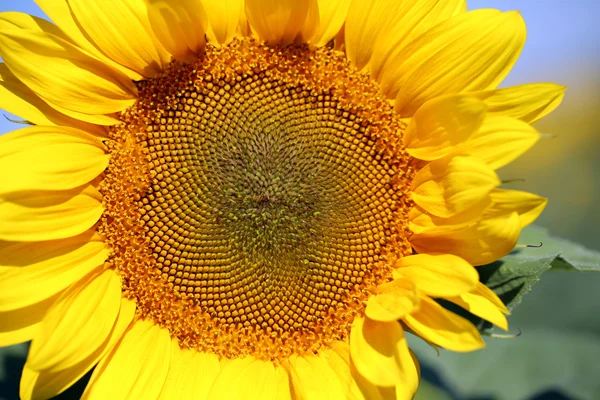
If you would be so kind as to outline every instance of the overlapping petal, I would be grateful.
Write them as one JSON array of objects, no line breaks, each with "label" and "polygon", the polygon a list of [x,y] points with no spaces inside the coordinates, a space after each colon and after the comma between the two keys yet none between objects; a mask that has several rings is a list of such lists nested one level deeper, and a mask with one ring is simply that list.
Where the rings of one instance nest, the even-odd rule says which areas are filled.
[{"label": "overlapping petal", "polygon": [[419,305],[419,298],[417,286],[409,279],[404,279],[401,277],[391,282],[378,286],[375,292],[368,300],[365,311],[365,315],[372,320],[384,322],[389,322],[398,320],[407,314],[417,309]]},{"label": "overlapping petal", "polygon": [[380,322],[361,317],[357,317],[354,321],[350,335],[350,344],[351,358],[359,373],[371,382],[379,386],[388,387],[401,384],[412,385],[416,388],[415,383],[418,379],[416,369],[409,352],[403,330],[398,322]]},{"label": "overlapping petal", "polygon": [[423,297],[420,310],[405,317],[404,320],[409,327],[421,337],[435,344],[450,350],[461,352],[477,350],[485,346],[477,328],[467,320],[447,310],[433,300],[427,297]]},{"label": "overlapping petal", "polygon": [[188,60],[193,61],[195,57],[201,54],[205,45],[205,33],[208,26],[208,18],[202,4],[201,0],[184,0],[175,2],[164,0],[147,0],[148,12],[151,26],[157,38],[166,50],[176,58],[182,60]]},{"label": "overlapping petal", "polygon": [[409,227],[412,231],[410,232],[419,233],[435,227],[451,227],[452,230],[461,227],[465,227],[476,223],[483,217],[483,213],[490,209],[492,204],[491,191],[488,199],[454,216],[447,218],[437,217],[427,212],[419,206],[414,206],[409,212]]},{"label": "overlapping petal", "polygon": [[324,46],[336,36],[342,27],[346,19],[352,0],[338,0],[334,1],[328,0],[317,0],[319,21],[318,28],[310,42],[317,46]]},{"label": "overlapping petal", "polygon": [[487,264],[499,259],[513,250],[517,242],[521,229],[521,223],[517,212],[513,212],[492,218],[485,218],[475,223],[463,226],[434,227],[416,232],[411,236],[410,241],[414,249],[419,253],[432,254],[455,254],[475,266]]},{"label": "overlapping petal", "polygon": [[490,194],[492,204],[484,212],[484,217],[495,217],[510,214],[513,212],[518,212],[521,228],[523,228],[535,221],[544,209],[549,199],[528,192],[502,189],[494,189]]},{"label": "overlapping petal", "polygon": [[83,361],[90,356],[105,343],[113,328],[120,308],[121,294],[121,279],[113,270],[105,270],[97,274],[93,274],[81,280],[64,292],[53,305],[46,314],[38,332],[32,342],[28,357],[28,367],[35,371],[50,370],[62,370],[70,368]]},{"label": "overlapping petal", "polygon": [[[51,34],[40,32],[2,28],[0,32],[0,50],[6,65],[16,77],[52,106],[74,118],[103,125],[109,123],[103,115],[117,112],[134,105],[137,88],[126,76],[91,57],[67,41]],[[43,70],[37,67],[44,64]]]},{"label": "overlapping petal", "polygon": [[[309,399],[323,398],[343,400],[349,398],[348,389],[342,385],[342,381],[338,380],[338,375],[343,371],[335,371],[327,361],[328,351],[326,350],[317,355],[295,356],[290,357],[290,373],[296,398]],[[349,369],[345,372],[349,374],[343,381],[348,382],[350,375]]]},{"label": "overlapping petal", "polygon": [[34,0],[40,8],[60,29],[76,45],[97,59],[113,68],[118,70],[133,80],[142,80],[144,76],[114,61],[97,47],[81,25],[77,20],[72,10],[68,0]]},{"label": "overlapping petal", "polygon": [[293,41],[296,43],[304,43],[311,42],[317,33],[320,27],[319,0],[308,0],[308,9],[306,17],[303,24],[298,33],[295,37]]},{"label": "overlapping petal", "polygon": [[75,236],[84,232],[93,226],[99,219],[103,211],[101,195],[94,186],[85,186],[76,189],[60,191],[30,191],[14,193],[0,197],[0,218],[3,222],[0,226],[0,240],[28,242],[61,239]]},{"label": "overlapping petal", "polygon": [[488,107],[488,112],[497,115],[519,119],[531,124],[542,118],[554,110],[562,101],[566,87],[552,83],[533,83],[498,89],[471,93],[471,95],[483,100]]},{"label": "overlapping petal", "polygon": [[496,174],[483,162],[479,158],[460,155],[450,156],[430,162],[417,173],[413,180],[411,190],[411,197],[417,205],[433,215],[444,218],[449,218],[473,208],[487,203],[491,191],[501,183]]},{"label": "overlapping petal", "polygon": [[418,254],[404,257],[403,257],[396,262],[394,273],[407,279],[413,282],[420,292],[422,292],[433,297],[438,297],[453,296],[474,290],[479,280],[479,276],[476,270],[471,265],[461,258],[451,254],[427,255],[429,254]]},{"label": "overlapping petal", "polygon": [[154,34],[149,20],[147,7],[144,0],[127,0],[115,1],[93,0],[69,0],[70,11],[87,36],[101,51],[113,60],[145,77],[153,77],[160,73],[170,63],[170,55],[160,43]]},{"label": "overlapping petal", "polygon": [[534,128],[527,123],[517,119],[509,117],[488,115],[484,120],[480,128],[466,141],[457,147],[459,151],[472,155],[484,161],[491,169],[497,169],[513,161],[535,145],[541,136]]},{"label": "overlapping petal", "polygon": [[415,39],[393,58],[389,58],[383,67],[381,75],[382,89],[387,96],[395,99],[396,110],[404,117],[412,116],[423,103],[440,95],[464,92],[494,89],[508,73],[516,61],[524,44],[526,32],[524,23],[520,15],[515,12],[502,13],[496,10],[481,9],[459,14],[439,24]]},{"label": "overlapping petal", "polygon": [[379,35],[373,45],[373,53],[369,62],[369,68],[372,76],[376,78],[380,75],[382,67],[388,60],[403,52],[405,47],[410,44],[413,40],[438,24],[454,16],[465,12],[467,8],[466,0],[441,0],[407,1],[398,2],[393,0],[388,2],[397,9],[385,15],[381,15],[382,19],[378,25],[383,25],[387,19],[389,22]]},{"label": "overlapping petal", "polygon": [[289,399],[289,385],[282,384],[281,380],[283,376],[281,372],[281,366],[276,366],[270,361],[259,360],[251,356],[243,358],[238,358],[230,360],[221,370],[214,383],[208,395],[208,400],[216,400],[226,398],[242,398],[250,400],[256,399],[257,400],[276,400],[282,398],[286,398],[283,391],[287,390]]},{"label": "overlapping petal", "polygon": [[188,399],[190,400],[207,398],[209,392],[214,382],[220,371],[220,364],[217,356],[212,353],[199,352],[195,350],[185,349],[181,349],[178,344],[176,339],[172,339],[171,362],[168,375],[160,395],[159,399]]},{"label": "overlapping petal", "polygon": [[103,137],[107,134],[103,127],[93,124],[88,123],[69,117],[53,108],[38,96],[28,87],[16,78],[4,63],[0,63],[0,108],[9,112],[22,118],[27,122],[32,124],[50,126],[54,125],[59,126],[73,127]]},{"label": "overlapping petal", "polygon": [[[109,156],[104,145],[100,139],[85,132],[72,128],[54,126],[42,127],[37,126],[22,129],[0,137],[0,180],[2,184],[0,188],[0,195],[22,191],[44,190],[48,191],[73,189],[90,182],[102,173],[108,165]],[[16,169],[19,173],[15,174]]]},{"label": "overlapping petal", "polygon": [[356,399],[363,399],[383,400],[378,387],[359,374],[350,357],[350,348],[348,343],[344,341],[336,341],[328,345],[328,348],[323,350],[323,356],[337,375],[339,381],[344,389],[345,398]]},{"label": "overlapping petal", "polygon": [[485,116],[486,107],[484,103],[476,98],[465,95],[450,95],[434,99],[427,102],[418,110],[408,124],[404,133],[403,140],[409,154],[416,158],[429,161],[441,158],[455,151],[457,147],[467,140],[480,128]]},{"label": "overlapping petal", "polygon": [[505,330],[508,330],[508,323],[504,314],[509,312],[499,298],[486,286],[483,283],[479,282],[475,290],[452,297],[447,297],[446,299],[460,306],[471,313],[488,321]]},{"label": "overlapping petal", "polygon": [[157,398],[165,382],[170,364],[171,344],[168,331],[159,327],[152,321],[138,320],[132,324],[121,340],[110,353],[105,356],[96,368],[83,395],[82,399],[135,398]]},{"label": "overlapping petal", "polygon": [[121,338],[127,328],[133,320],[136,306],[134,302],[126,299],[121,299],[119,313],[107,340],[102,344],[88,357],[70,368],[53,371],[36,371],[30,368],[26,362],[24,367],[20,385],[20,395],[22,400],[39,399],[46,399],[51,398],[61,393],[71,386],[93,368],[104,355],[111,351],[114,346]]},{"label": "overlapping petal", "polygon": [[3,265],[0,269],[0,311],[10,311],[34,305],[59,293],[72,284],[78,281],[104,263],[108,256],[108,250],[102,242],[96,241],[88,241],[86,235],[81,235],[73,238],[38,243],[20,242],[4,243],[0,244],[0,259]]},{"label": "overlapping petal", "polygon": [[244,0],[223,0],[219,1],[209,0],[202,0],[208,19],[209,25],[207,35],[210,43],[217,44],[224,44],[232,40],[236,33],[244,17]]},{"label": "overlapping petal", "polygon": [[29,341],[33,338],[39,329],[40,324],[46,312],[54,302],[58,295],[49,298],[25,307],[8,311],[0,311],[0,347],[8,346]]},{"label": "overlapping petal", "polygon": [[308,16],[311,0],[245,0],[246,15],[252,29],[256,31],[260,38],[265,41],[272,44],[290,44],[303,29]]}]

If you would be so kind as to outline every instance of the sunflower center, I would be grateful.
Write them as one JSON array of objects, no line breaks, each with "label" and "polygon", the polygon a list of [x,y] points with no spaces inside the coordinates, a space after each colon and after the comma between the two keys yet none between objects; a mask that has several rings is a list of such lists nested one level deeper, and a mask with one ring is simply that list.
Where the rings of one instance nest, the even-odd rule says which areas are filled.
[{"label": "sunflower center", "polygon": [[410,251],[405,235],[408,188],[412,172],[409,159],[398,141],[403,127],[371,81],[352,71],[342,57],[329,50],[298,46],[271,48],[246,39],[221,48],[208,48],[205,56],[192,65],[175,64],[162,76],[140,84],[140,102],[121,117],[126,123],[112,132],[112,163],[102,186],[108,207],[100,229],[114,251],[112,263],[122,272],[126,294],[137,302],[140,314],[167,328],[183,345],[229,357],[249,354],[274,360],[300,351],[317,351],[321,345],[347,336],[353,319],[363,311],[368,290],[389,278],[388,262]]}]

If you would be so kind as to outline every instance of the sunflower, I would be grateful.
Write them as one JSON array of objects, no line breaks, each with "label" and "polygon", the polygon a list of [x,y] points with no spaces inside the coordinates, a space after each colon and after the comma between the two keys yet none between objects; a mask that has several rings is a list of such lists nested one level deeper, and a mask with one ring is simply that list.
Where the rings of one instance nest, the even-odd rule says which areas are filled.
[{"label": "sunflower", "polygon": [[565,88],[547,82],[496,89],[516,61],[525,41],[526,29],[519,13],[485,9],[467,12],[464,0],[377,1],[347,0],[35,0],[54,23],[22,13],[0,12],[0,107],[24,119],[30,125],[0,137],[0,346],[32,341],[19,388],[23,399],[53,397],[94,369],[83,397],[91,399],[321,399],[411,399],[418,385],[420,367],[404,336],[407,331],[438,347],[463,352],[485,347],[476,326],[441,305],[446,300],[506,330],[508,309],[480,280],[475,267],[495,261],[513,249],[521,229],[540,215],[547,199],[528,193],[498,188],[502,183],[495,171],[531,148],[541,136],[529,125],[556,108]]}]

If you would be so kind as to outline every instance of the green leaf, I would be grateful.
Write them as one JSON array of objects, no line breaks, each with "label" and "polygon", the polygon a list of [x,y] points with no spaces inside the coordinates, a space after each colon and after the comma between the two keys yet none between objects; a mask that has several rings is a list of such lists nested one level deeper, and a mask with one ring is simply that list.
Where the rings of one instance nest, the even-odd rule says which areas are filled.
[{"label": "green leaf", "polygon": [[600,271],[600,253],[586,249],[579,245],[566,240],[551,237],[545,229],[538,227],[532,226],[523,230],[519,242],[524,245],[541,246],[533,247],[519,248],[499,261],[478,268],[481,279],[484,283],[500,296],[510,310],[514,309],[521,301],[523,296],[529,292],[534,284],[538,282],[541,274],[551,269],[558,270]]},{"label": "green leaf", "polygon": [[522,400],[527,399],[540,392],[552,388],[582,400],[600,400],[600,381],[598,377],[598,361],[600,357],[600,340],[594,335],[572,332],[553,332],[546,329],[535,329],[527,328],[519,338],[508,340],[487,340],[487,348],[471,353],[455,353],[444,351],[439,356],[422,341],[409,339],[410,346],[423,365],[434,369],[450,389],[461,397],[492,397],[496,400]]},{"label": "green leaf", "polygon": [[587,249],[580,245],[565,239],[561,239],[549,236],[547,230],[539,227],[532,226],[524,229],[520,239],[520,243],[529,244],[543,243],[541,248],[529,248],[523,249],[519,252],[520,257],[529,257],[554,256],[555,258],[552,263],[552,270],[600,271],[600,252]]},{"label": "green leaf", "polygon": [[[551,270],[592,271],[600,271],[600,252],[592,251],[570,241],[551,237],[545,229],[539,227],[531,226],[523,230],[519,240],[519,244],[534,246],[536,247],[520,247],[500,260],[478,268],[480,280],[494,291],[506,305],[508,309],[512,310],[520,304],[523,298],[539,280],[541,275],[545,272]],[[444,306],[472,321],[480,330],[485,332],[491,329],[492,325],[480,318],[476,317],[453,305],[442,302]]]},{"label": "green leaf", "polygon": [[[594,328],[597,323],[597,285],[599,276],[569,273],[563,271],[600,271],[600,253],[566,240],[551,237],[545,229],[531,226],[523,231],[518,243],[536,246],[542,243],[541,247],[519,248],[499,261],[478,268],[481,280],[499,295],[509,309],[514,310],[546,271],[560,271],[546,275],[538,293],[547,295],[542,299],[537,299],[537,290],[528,302],[514,313],[517,321],[509,317],[510,326],[519,328],[523,333],[519,338],[504,340],[487,338],[487,348],[479,352],[460,354],[443,351],[439,357],[425,343],[409,340],[410,345],[424,365],[434,369],[441,377],[451,391],[461,397],[484,397],[499,400],[525,400],[550,389],[554,389],[579,400],[600,400],[600,383],[597,366],[600,355],[600,341],[599,336],[583,330]],[[490,324],[462,310],[455,310],[456,306],[442,302],[446,306],[472,320],[483,331],[491,328]],[[554,285],[545,288],[547,282]],[[530,305],[536,305],[533,311]]]}]

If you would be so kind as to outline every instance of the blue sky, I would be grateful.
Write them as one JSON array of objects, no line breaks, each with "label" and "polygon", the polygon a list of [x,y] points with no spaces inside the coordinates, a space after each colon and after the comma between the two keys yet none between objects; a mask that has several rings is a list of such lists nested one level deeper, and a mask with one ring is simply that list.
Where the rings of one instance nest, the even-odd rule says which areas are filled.
[{"label": "blue sky", "polygon": [[[600,13],[600,0],[470,0],[468,4],[471,9],[480,8],[498,8],[502,10],[520,10],[528,25],[528,40],[522,55],[515,67],[503,85],[508,85],[536,81],[553,81],[569,86],[571,96],[579,90],[585,90],[585,83],[590,75],[598,76],[600,71],[600,24],[596,18]],[[3,0],[0,5],[0,11],[20,11],[42,16],[41,11],[32,0]],[[15,125],[0,117],[0,133],[15,129]]]}]

